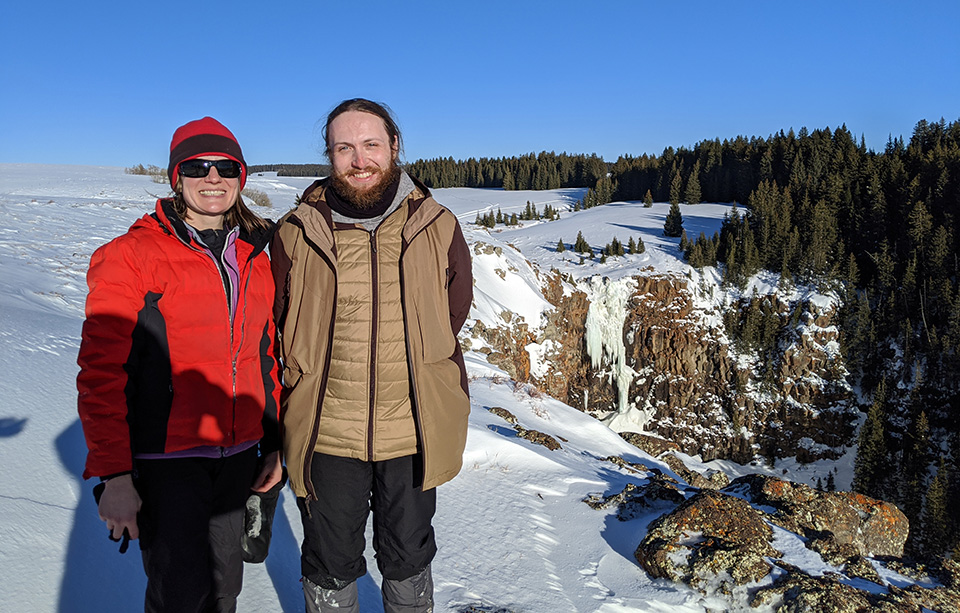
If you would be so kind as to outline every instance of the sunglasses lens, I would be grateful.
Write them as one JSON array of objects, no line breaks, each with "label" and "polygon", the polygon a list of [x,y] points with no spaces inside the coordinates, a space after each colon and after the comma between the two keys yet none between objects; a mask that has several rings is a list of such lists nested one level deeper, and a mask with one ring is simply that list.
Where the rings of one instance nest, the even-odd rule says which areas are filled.
[{"label": "sunglasses lens", "polygon": [[196,159],[183,162],[180,166],[180,172],[183,176],[193,178],[199,178],[206,177],[209,173],[211,167],[215,166],[220,177],[225,178],[238,178],[241,174],[242,168],[240,164],[233,160],[220,160],[214,161],[208,160]]},{"label": "sunglasses lens", "polygon": [[220,160],[215,162],[217,170],[220,176],[224,178],[236,178],[240,176],[242,168],[240,164],[233,160]]},{"label": "sunglasses lens", "polygon": [[205,177],[209,172],[209,164],[201,160],[190,160],[180,164],[180,174],[186,177],[195,178]]}]

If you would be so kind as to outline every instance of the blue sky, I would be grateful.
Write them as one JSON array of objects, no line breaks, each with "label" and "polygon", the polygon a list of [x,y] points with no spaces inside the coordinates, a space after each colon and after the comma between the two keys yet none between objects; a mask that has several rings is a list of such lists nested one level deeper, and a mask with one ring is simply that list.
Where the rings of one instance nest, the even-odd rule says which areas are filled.
[{"label": "blue sky", "polygon": [[863,1],[588,1],[386,2],[307,1],[160,3],[93,1],[85,2],[12,2],[5,7],[0,30],[0,161],[107,165],[166,164],[170,137],[178,125],[205,115],[217,117],[238,136],[248,163],[321,162],[319,126],[328,111],[342,99],[359,96],[386,102],[395,111],[405,137],[405,159],[515,156],[545,150],[598,154],[611,162],[621,154],[660,153],[667,146],[690,147],[705,139],[769,135],[780,130],[846,126],[871,149],[882,149],[889,135],[909,137],[918,119],[960,121],[960,0]]}]

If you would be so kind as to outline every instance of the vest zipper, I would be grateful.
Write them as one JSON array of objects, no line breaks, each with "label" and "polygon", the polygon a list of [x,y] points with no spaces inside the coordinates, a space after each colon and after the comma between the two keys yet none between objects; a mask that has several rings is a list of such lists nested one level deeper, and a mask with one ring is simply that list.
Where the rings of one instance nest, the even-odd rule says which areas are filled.
[{"label": "vest zipper", "polygon": [[371,262],[371,327],[370,348],[369,393],[367,446],[368,460],[372,462],[374,457],[374,430],[376,378],[377,344],[379,310],[378,273],[378,257],[375,232],[370,232]]}]

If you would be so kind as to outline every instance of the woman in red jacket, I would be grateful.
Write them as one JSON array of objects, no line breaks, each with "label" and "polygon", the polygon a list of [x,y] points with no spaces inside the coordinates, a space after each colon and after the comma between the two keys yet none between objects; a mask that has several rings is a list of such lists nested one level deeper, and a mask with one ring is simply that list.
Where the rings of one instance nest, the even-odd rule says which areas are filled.
[{"label": "woman in red jacket", "polygon": [[158,201],[154,212],[137,221],[126,233],[98,249],[92,257],[88,278],[89,291],[78,362],[79,411],[89,451],[83,476],[105,481],[98,512],[117,541],[125,531],[139,541],[147,579],[146,611],[234,611],[242,580],[241,540],[245,502],[251,490],[266,491],[281,480],[277,415],[279,387],[273,349],[274,327],[271,314],[274,286],[265,248],[273,232],[273,223],[251,213],[240,196],[247,170],[239,144],[230,130],[209,116],[180,127],[172,138],[168,171],[175,197]]}]

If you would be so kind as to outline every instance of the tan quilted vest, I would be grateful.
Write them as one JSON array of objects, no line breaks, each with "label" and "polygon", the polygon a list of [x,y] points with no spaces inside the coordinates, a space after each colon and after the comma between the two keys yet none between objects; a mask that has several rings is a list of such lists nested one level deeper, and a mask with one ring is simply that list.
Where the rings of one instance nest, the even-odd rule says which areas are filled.
[{"label": "tan quilted vest", "polygon": [[319,431],[315,450],[322,453],[371,461],[380,461],[417,453],[417,438],[411,404],[410,385],[401,299],[399,266],[403,227],[409,213],[406,202],[371,233],[359,226],[337,225],[334,232],[338,263],[336,316],[328,381],[322,407]]}]

